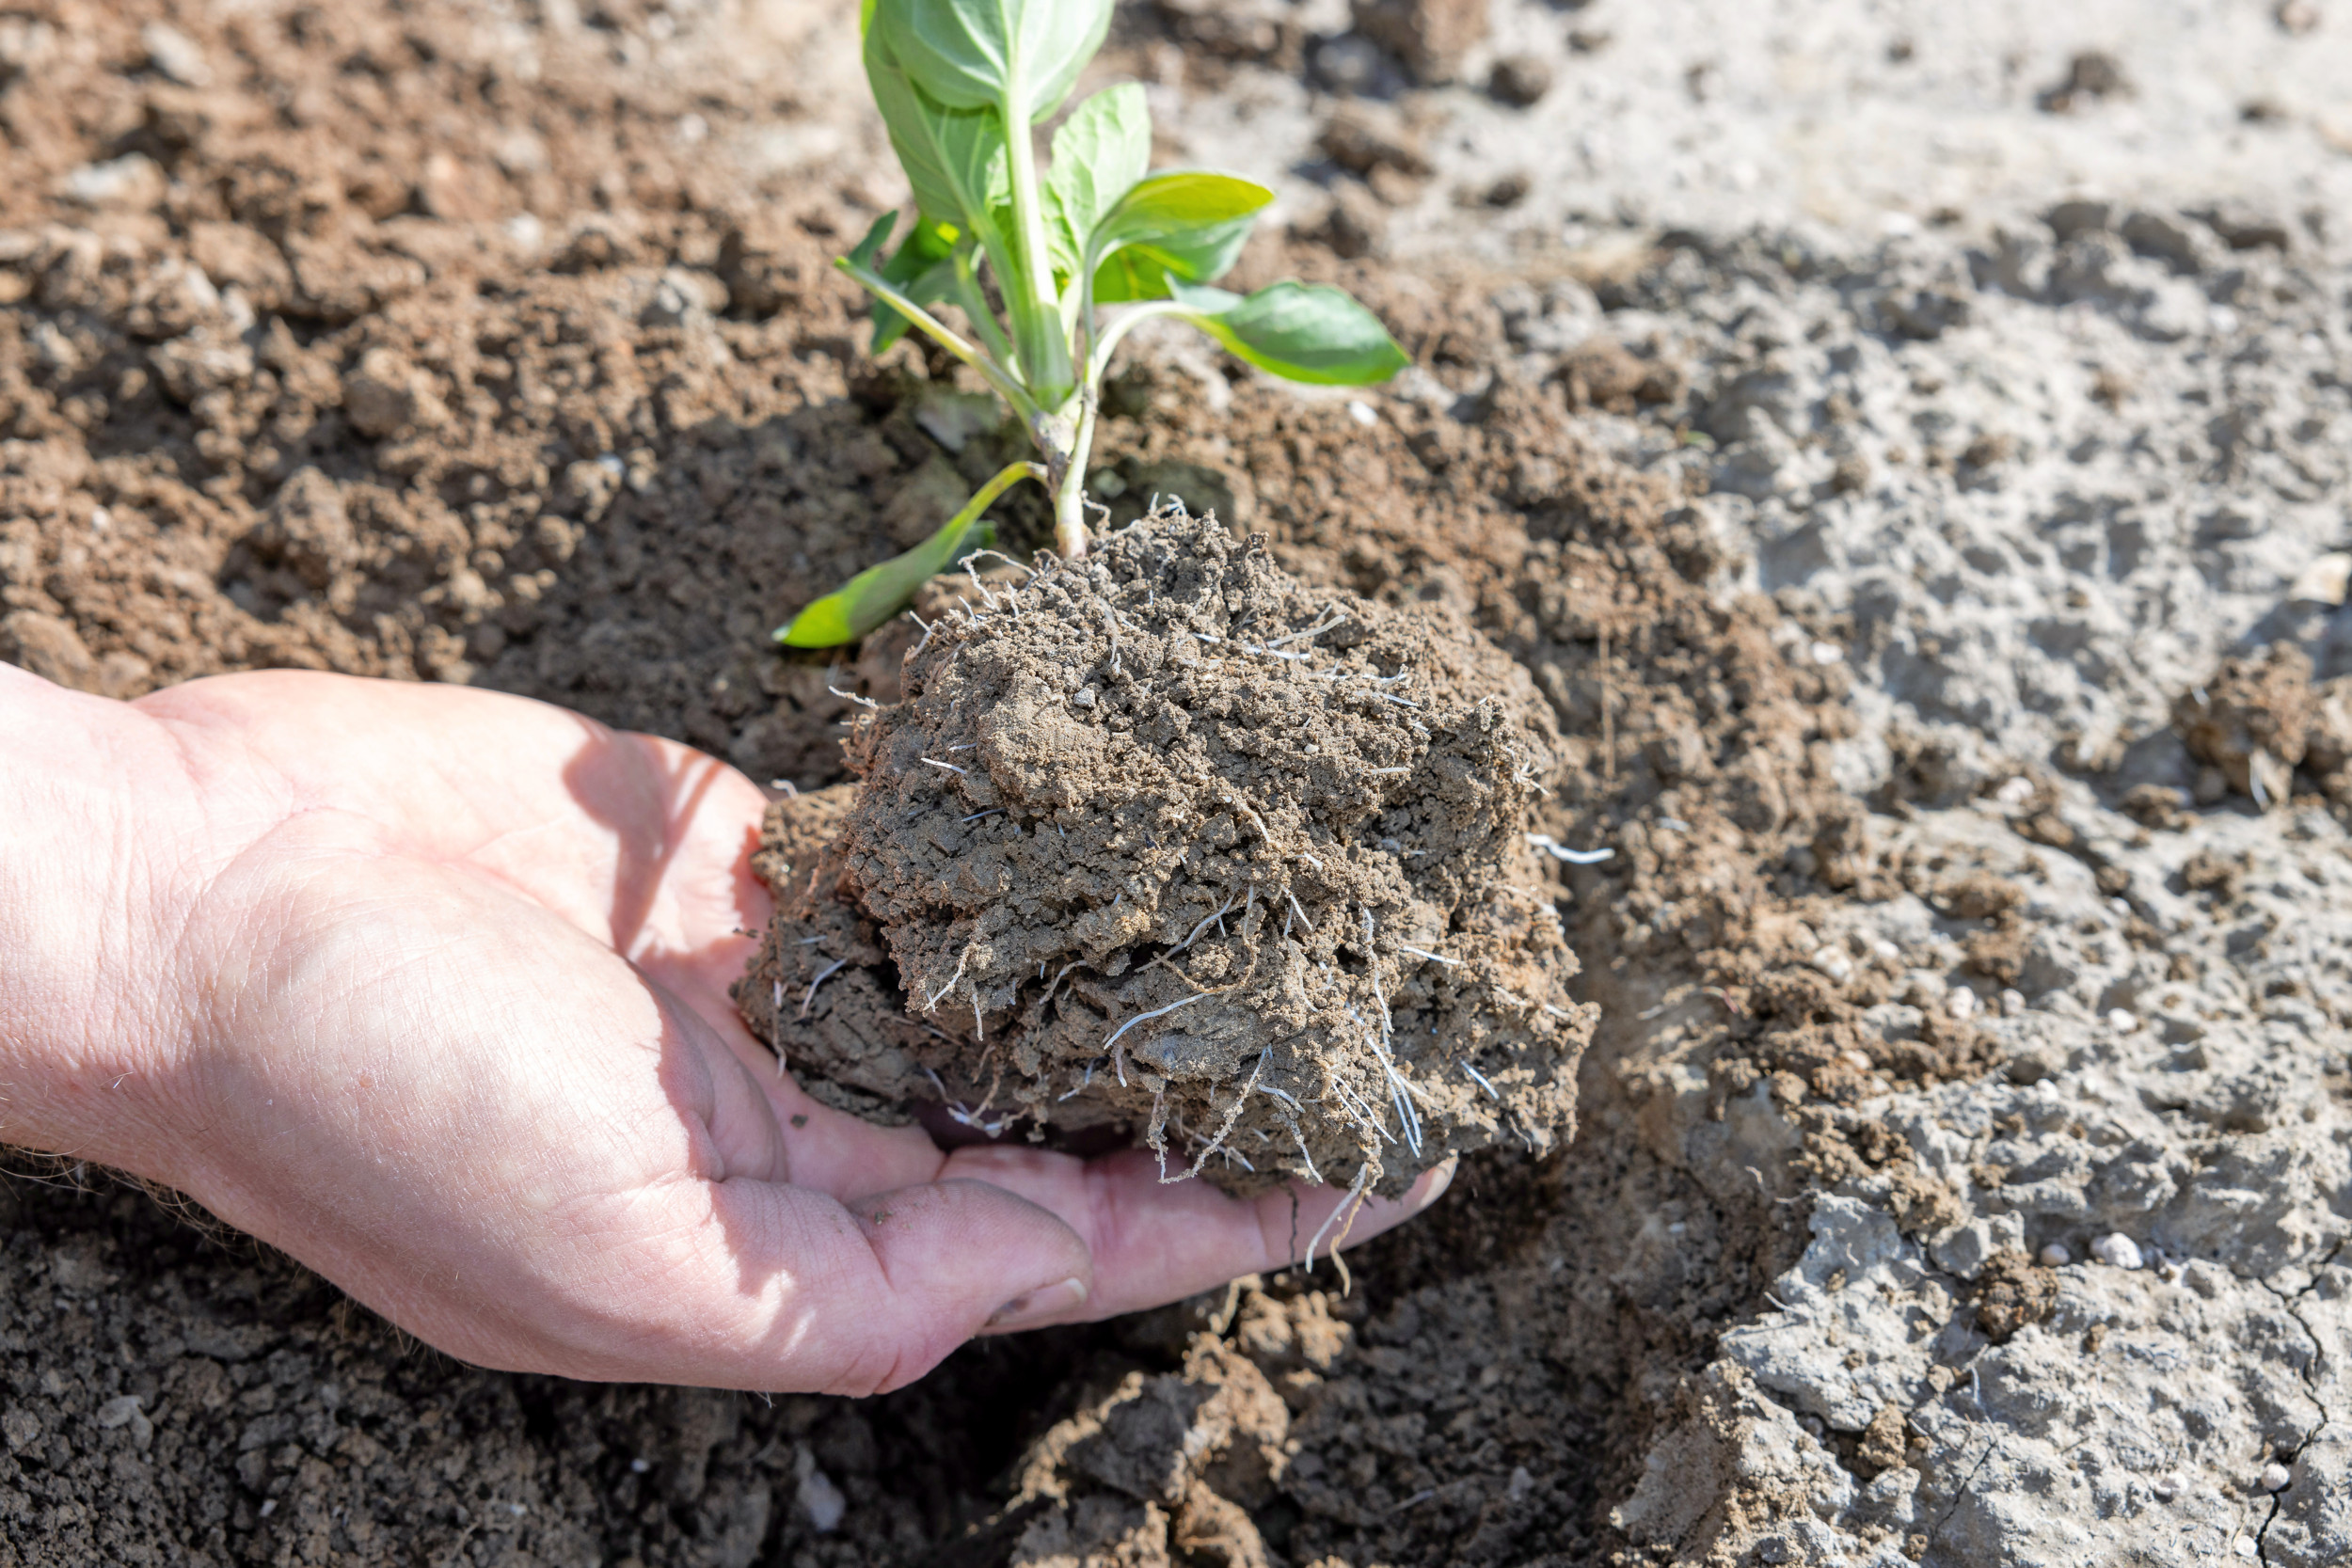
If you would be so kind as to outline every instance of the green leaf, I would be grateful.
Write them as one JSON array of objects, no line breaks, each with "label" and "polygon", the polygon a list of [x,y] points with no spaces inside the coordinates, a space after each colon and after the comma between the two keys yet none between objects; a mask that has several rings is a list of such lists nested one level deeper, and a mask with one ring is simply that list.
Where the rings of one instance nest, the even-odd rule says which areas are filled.
[{"label": "green leaf", "polygon": [[1222,230],[1255,214],[1271,201],[1274,194],[1264,186],[1232,176],[1203,171],[1175,171],[1148,177],[1132,186],[1096,227],[1089,241],[1089,253],[1097,262],[1126,245],[1138,244],[1180,247],[1201,245],[1204,230]]},{"label": "green leaf", "polygon": [[1176,281],[1170,284],[1170,294],[1190,320],[1248,363],[1290,380],[1319,385],[1365,385],[1388,379],[1410,362],[1376,317],[1343,292],[1329,286],[1283,281],[1244,296]]},{"label": "green leaf", "polygon": [[1081,70],[1102,45],[1110,23],[1113,0],[874,0],[868,36],[884,36],[915,83],[936,101],[954,109],[1001,108],[1009,124],[1029,124],[1052,115],[1067,97]]},{"label": "green leaf", "polygon": [[1136,243],[1122,246],[1104,260],[1096,272],[1094,289],[1097,305],[1168,298],[1171,281],[1206,284],[1223,276],[1237,261],[1257,219],[1253,214],[1221,224],[1210,225],[1160,243]]},{"label": "green leaf", "polygon": [[995,260],[1003,245],[991,208],[1005,186],[1006,142],[1000,120],[987,108],[961,110],[945,106],[922,91],[906,71],[881,31],[868,33],[865,54],[866,72],[877,104],[922,212],[933,221],[948,223],[977,235]]},{"label": "green leaf", "polygon": [[1132,83],[1107,88],[1082,102],[1056,132],[1052,144],[1052,162],[1044,182],[1044,196],[1050,222],[1049,235],[1057,272],[1074,276],[1082,260],[1087,240],[1106,212],[1147,173],[1151,145],[1150,119],[1143,87]]},{"label": "green leaf", "polygon": [[[927,306],[953,296],[955,285],[954,250],[959,236],[955,226],[920,215],[902,245],[876,271],[886,280],[899,287],[915,304]],[[868,353],[879,356],[898,341],[911,327],[909,320],[893,307],[877,299],[872,306],[873,335]],[[852,258],[870,267],[873,263],[867,257],[852,252]]]},{"label": "green leaf", "polygon": [[799,647],[830,647],[857,641],[897,613],[926,580],[951,566],[961,556],[993,540],[993,527],[981,519],[986,508],[1021,478],[1041,476],[1043,470],[1026,463],[1015,463],[999,471],[933,534],[912,549],[856,575],[841,588],[809,604],[773,636],[778,643]]},{"label": "green leaf", "polygon": [[857,574],[844,586],[810,604],[773,635],[777,643],[798,647],[830,647],[856,641],[898,612],[926,580],[951,566],[962,555],[988,544],[993,537],[993,525],[958,515],[915,548]]}]

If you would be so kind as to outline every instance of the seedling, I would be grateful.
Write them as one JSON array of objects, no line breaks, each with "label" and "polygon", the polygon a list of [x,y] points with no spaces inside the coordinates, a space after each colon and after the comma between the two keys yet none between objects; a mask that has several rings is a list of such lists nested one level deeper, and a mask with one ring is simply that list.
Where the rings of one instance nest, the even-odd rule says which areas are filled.
[{"label": "seedling", "polygon": [[[985,541],[984,510],[1022,478],[1036,478],[1054,500],[1054,550],[1066,561],[1089,553],[1084,484],[1104,373],[1120,341],[1144,322],[1163,316],[1192,324],[1246,362],[1295,382],[1359,387],[1388,379],[1408,361],[1375,316],[1339,289],[1287,280],[1242,296],[1213,286],[1232,265],[1272,191],[1235,175],[1192,170],[1148,172],[1151,127],[1142,87],[1117,85],[1081,102],[1052,135],[1050,163],[1040,168],[1030,129],[1057,113],[1108,30],[1113,0],[863,0],[864,67],[918,209],[913,229],[891,249],[900,214],[885,214],[838,265],[875,297],[870,352],[880,355],[914,328],[971,367],[1022,420],[1039,457],[1003,467],[928,540],[804,608],[776,637],[787,645],[819,647],[852,641],[898,612],[920,583]],[[942,319],[943,306],[961,313],[964,333]]]}]

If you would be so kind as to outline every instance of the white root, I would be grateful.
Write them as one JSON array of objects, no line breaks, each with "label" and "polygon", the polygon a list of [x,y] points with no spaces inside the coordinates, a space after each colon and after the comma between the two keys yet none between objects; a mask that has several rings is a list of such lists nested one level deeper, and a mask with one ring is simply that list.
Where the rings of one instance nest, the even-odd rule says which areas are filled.
[{"label": "white root", "polygon": [[[1223,1145],[1240,1119],[1249,1095],[1254,1090],[1271,1053],[1271,1047],[1263,1050],[1248,1080],[1236,1097],[1224,1121],[1214,1137],[1203,1148],[1191,1166],[1178,1180],[1188,1180],[1198,1175],[1208,1158]],[[1163,1176],[1161,1181],[1166,1182],[1168,1179]]]},{"label": "white root", "polygon": [[969,944],[960,955],[955,969],[946,982],[927,998],[925,1012],[935,1011],[939,1000],[948,993],[956,980],[961,978],[970,950]]},{"label": "white root", "polygon": [[1200,992],[1181,999],[1163,1007],[1136,1015],[1121,1025],[1105,1042],[1105,1046],[1116,1047],[1120,1037],[1137,1023],[1162,1016],[1190,1003],[1200,1000],[1213,992]]},{"label": "white root", "polygon": [[1353,1120],[1373,1132],[1380,1139],[1392,1144],[1398,1141],[1387,1130],[1373,1112],[1369,1104],[1340,1080],[1333,1079],[1332,1087]]},{"label": "white root", "polygon": [[1258,1091],[1271,1096],[1291,1106],[1294,1111],[1303,1111],[1303,1106],[1293,1095],[1270,1084],[1258,1085]]},{"label": "white root", "polygon": [[1362,1200],[1371,1174],[1371,1161],[1359,1163],[1359,1171],[1344,1198],[1331,1212],[1311,1240],[1304,1260],[1304,1271],[1311,1275],[1312,1271],[1314,1255],[1325,1236],[1340,1219],[1343,1213],[1351,1213],[1349,1224],[1352,1227],[1352,1211]]},{"label": "white root", "polygon": [[[1295,893],[1286,887],[1284,893],[1300,925],[1311,934],[1315,929],[1314,926],[1295,898]],[[1286,919],[1284,935],[1288,935],[1288,923]]]},{"label": "white root", "polygon": [[977,576],[973,566],[971,558],[967,557],[962,563],[963,569],[987,606],[992,610],[995,610],[997,607],[994,597]]},{"label": "white root", "polygon": [[846,966],[848,959],[836,959],[823,970],[810,982],[797,1016],[798,1020],[805,1021],[809,1015],[818,989],[828,978]]},{"label": "white root", "polygon": [[1532,833],[1525,836],[1529,844],[1549,853],[1555,859],[1565,863],[1576,864],[1591,864],[1602,863],[1613,858],[1614,850],[1607,847],[1589,851],[1577,850],[1562,846],[1549,834]]},{"label": "white root", "polygon": [[1220,924],[1222,915],[1231,910],[1232,902],[1230,895],[1225,904],[1218,910],[1200,922],[1184,941],[1168,949],[1162,957],[1170,958],[1189,947],[1214,924]]},{"label": "white root", "polygon": [[1324,1184],[1323,1179],[1315,1167],[1299,1125],[1294,1119],[1289,1125],[1304,1162],[1309,1179],[1319,1185]]},{"label": "white root", "polygon": [[1327,608],[1323,613],[1328,620],[1319,618],[1316,624],[1279,638],[1270,639],[1265,645],[1269,648],[1279,647],[1292,641],[1310,639],[1335,628],[1348,620],[1346,612]]}]

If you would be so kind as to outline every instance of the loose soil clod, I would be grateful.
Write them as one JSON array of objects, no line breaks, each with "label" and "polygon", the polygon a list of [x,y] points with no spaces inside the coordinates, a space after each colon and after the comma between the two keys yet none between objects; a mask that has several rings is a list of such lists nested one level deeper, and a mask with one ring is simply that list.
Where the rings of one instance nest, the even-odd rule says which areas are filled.
[{"label": "loose soil clod", "polygon": [[1548,1151],[1573,1127],[1575,1066],[1597,1014],[1562,990],[1577,968],[1531,854],[1529,829],[1562,749],[1549,711],[1524,672],[1450,612],[1309,590],[1215,521],[1172,509],[1111,537],[1092,560],[977,589],[908,658],[902,704],[858,720],[849,747],[857,790],[777,803],[759,863],[780,898],[775,922],[739,995],[749,1021],[827,1099],[868,1113],[943,1099],[952,1118],[983,1132],[1133,1126],[1173,1179],[1198,1175],[1244,1192],[1295,1177],[1392,1194],[1446,1156],[1511,1138]]}]

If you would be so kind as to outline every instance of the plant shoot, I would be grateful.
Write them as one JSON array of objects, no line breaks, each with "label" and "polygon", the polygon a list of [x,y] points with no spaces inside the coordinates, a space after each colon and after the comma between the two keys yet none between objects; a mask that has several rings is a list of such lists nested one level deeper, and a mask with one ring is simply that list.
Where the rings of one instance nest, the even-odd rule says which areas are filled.
[{"label": "plant shoot", "polygon": [[855,640],[897,612],[922,581],[982,541],[981,513],[1019,479],[1035,477],[1053,497],[1055,551],[1070,561],[1088,554],[1084,483],[1104,372],[1121,338],[1144,322],[1163,316],[1192,324],[1243,360],[1290,381],[1361,386],[1391,377],[1407,360],[1375,316],[1340,290],[1285,280],[1244,296],[1213,286],[1233,264],[1271,191],[1248,180],[1212,171],[1149,171],[1151,125],[1141,87],[1113,86],[1079,103],[1053,134],[1050,161],[1040,167],[1030,129],[1057,115],[1108,30],[1112,0],[865,0],[861,17],[865,69],[918,209],[913,229],[892,248],[900,214],[885,214],[838,265],[875,297],[871,351],[879,355],[913,328],[976,371],[1024,423],[1040,460],[1009,465],[925,543],[811,604],[775,635],[789,646],[831,646]]}]

